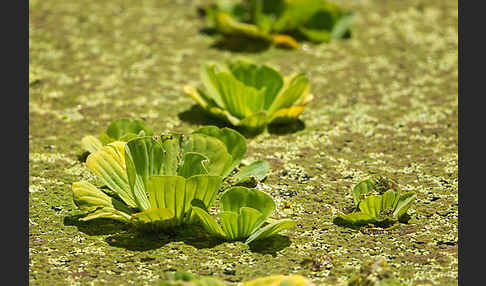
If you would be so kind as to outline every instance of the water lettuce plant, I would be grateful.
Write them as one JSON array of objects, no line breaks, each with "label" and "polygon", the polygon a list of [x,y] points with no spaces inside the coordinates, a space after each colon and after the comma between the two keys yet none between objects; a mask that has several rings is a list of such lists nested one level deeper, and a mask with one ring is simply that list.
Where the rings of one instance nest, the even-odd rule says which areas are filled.
[{"label": "water lettuce plant", "polygon": [[263,226],[265,222],[272,214],[276,208],[275,203],[271,197],[265,193],[256,189],[238,186],[228,189],[222,196],[220,200],[220,207],[219,220],[221,225],[213,217],[209,215],[207,207],[197,201],[193,201],[192,208],[194,212],[206,230],[212,234],[230,241],[241,240],[248,244],[255,240],[266,238],[286,229],[293,227],[297,223],[290,219],[286,219],[278,220]]},{"label": "water lettuce plant", "polygon": [[[233,129],[210,126],[201,128],[186,136],[178,133],[158,137],[139,136],[126,142],[118,141],[112,142],[87,157],[86,165],[98,178],[104,186],[99,188],[88,182],[77,182],[72,184],[73,200],[77,207],[88,214],[80,220],[89,220],[97,218],[109,218],[142,226],[146,224],[152,227],[169,227],[191,222],[194,217],[191,213],[191,202],[196,199],[203,208],[209,208],[213,203],[224,179],[239,165],[246,151],[246,142],[244,137]],[[240,174],[240,181],[248,178]],[[249,176],[255,176],[250,171]]]},{"label": "water lettuce plant", "polygon": [[126,142],[138,136],[152,136],[153,132],[152,128],[146,124],[143,120],[137,119],[125,118],[121,118],[111,122],[107,128],[106,132],[98,133],[98,137],[91,135],[86,136],[82,138],[81,143],[81,147],[87,152],[92,153],[102,150],[104,146],[111,142],[120,141]]},{"label": "water lettuce plant", "polygon": [[[358,225],[366,225],[371,224],[381,226],[388,226],[398,221],[403,222],[407,220],[407,212],[415,200],[415,194],[412,192],[403,193],[397,184],[390,180],[379,177],[380,178],[373,178],[362,181],[355,186],[352,190],[356,211],[348,214],[340,214],[337,216],[349,224]],[[370,193],[378,193],[371,196]]]},{"label": "water lettuce plant", "polygon": [[318,43],[327,42],[333,39],[340,39],[350,34],[349,29],[355,18],[355,13],[343,11],[336,3],[320,0],[251,0],[238,2],[220,0],[204,8],[207,19],[208,25],[223,35],[229,36],[234,35],[240,35],[294,48],[299,47],[296,39],[303,39]]},{"label": "water lettuce plant", "polygon": [[188,86],[184,86],[184,91],[204,109],[211,114],[229,122],[234,126],[241,127],[246,131],[259,133],[270,123],[287,123],[296,119],[304,110],[306,105],[314,98],[309,92],[309,80],[306,74],[302,73],[285,76],[275,69],[267,65],[257,64],[244,60],[226,61],[224,64],[208,63],[202,65],[200,75],[205,90]]},{"label": "water lettuce plant", "polygon": [[[201,277],[192,273],[184,271],[177,271],[169,274],[159,282],[158,286],[219,286],[228,285],[219,279],[214,277]],[[304,277],[300,275],[273,275],[262,277],[251,280],[238,283],[239,286],[277,286],[281,285],[292,286],[313,286],[314,284]]]},{"label": "water lettuce plant", "polygon": [[257,278],[252,280],[241,283],[241,286],[284,286],[282,285],[289,286],[312,286],[316,285],[303,276],[296,274],[289,275],[272,275],[264,277]]}]

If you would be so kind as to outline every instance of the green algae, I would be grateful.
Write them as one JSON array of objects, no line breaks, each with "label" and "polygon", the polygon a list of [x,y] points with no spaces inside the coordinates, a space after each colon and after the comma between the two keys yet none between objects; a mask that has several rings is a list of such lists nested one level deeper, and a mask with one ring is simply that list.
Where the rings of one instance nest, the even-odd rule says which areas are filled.
[{"label": "green algae", "polygon": [[[457,122],[457,1],[363,1],[342,3],[358,14],[354,27],[359,30],[349,40],[321,45],[304,45],[302,52],[271,49],[258,53],[242,53],[253,60],[268,62],[286,73],[305,71],[310,73],[313,102],[300,117],[303,125],[289,132],[271,132],[249,140],[248,157],[267,160],[273,171],[259,188],[270,193],[276,199],[278,210],[273,218],[293,218],[298,224],[283,236],[253,245],[213,241],[200,232],[192,240],[187,230],[166,234],[141,235],[114,221],[79,223],[71,195],[71,183],[78,180],[96,181],[78,158],[83,153],[79,142],[84,135],[101,133],[110,121],[122,117],[141,117],[158,132],[170,130],[189,132],[204,123],[180,115],[193,108],[193,102],[182,93],[182,86],[198,84],[201,62],[231,58],[238,53],[211,47],[212,37],[198,32],[205,24],[196,14],[197,6],[208,1],[48,1],[29,1],[29,283],[35,285],[152,285],[167,272],[184,270],[201,275],[212,275],[232,283],[272,274],[303,274],[318,285],[340,285],[359,272],[362,262],[374,256],[383,256],[398,280],[406,285],[457,285],[458,189]],[[388,232],[361,232],[337,226],[331,221],[339,212],[354,204],[349,190],[358,182],[376,173],[397,180],[403,190],[416,192],[418,198],[409,212],[415,222]]]}]

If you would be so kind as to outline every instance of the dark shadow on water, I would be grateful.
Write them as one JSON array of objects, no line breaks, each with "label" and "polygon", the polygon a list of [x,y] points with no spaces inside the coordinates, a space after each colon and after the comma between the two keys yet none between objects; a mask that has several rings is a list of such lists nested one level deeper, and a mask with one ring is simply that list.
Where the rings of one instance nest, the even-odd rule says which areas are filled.
[{"label": "dark shadow on water", "polygon": [[86,162],[87,157],[90,155],[90,152],[86,151],[85,152],[78,154],[77,157],[78,161],[83,163]]},{"label": "dark shadow on water", "polygon": [[199,105],[195,104],[188,110],[182,112],[178,114],[179,119],[190,124],[197,125],[212,125],[216,126],[220,128],[227,127],[233,127],[229,123],[213,116],[201,107]]},{"label": "dark shadow on water", "polygon": [[69,215],[63,218],[63,224],[67,226],[76,226],[79,231],[89,235],[106,235],[118,233],[122,231],[125,231],[129,228],[126,224],[110,219],[101,218],[89,221],[81,221],[80,218],[84,217],[84,214],[80,214],[76,215]]},{"label": "dark shadow on water", "polygon": [[163,230],[164,231],[149,231],[136,229],[132,228],[122,233],[117,233],[106,238],[105,241],[111,246],[136,251],[143,251],[157,249],[171,242],[183,242],[194,247],[199,249],[212,248],[222,243],[223,241],[207,235],[202,228],[196,225],[187,225],[176,228]]},{"label": "dark shadow on water", "polygon": [[115,234],[104,239],[109,245],[114,247],[123,248],[127,250],[138,251],[143,251],[157,249],[161,247],[170,242],[171,242],[170,235],[164,233],[146,232],[142,232],[130,229],[124,232]]},{"label": "dark shadow on water", "polygon": [[190,124],[195,125],[211,125],[216,126],[219,128],[225,128],[223,127],[231,128],[239,132],[247,138],[251,138],[261,133],[261,131],[248,130],[238,127],[232,125],[226,121],[216,117],[199,106],[200,105],[195,104],[188,110],[182,112],[178,114],[179,119]]},{"label": "dark shadow on water", "polygon": [[84,214],[79,215],[69,215],[64,218],[64,225],[71,226],[76,226],[79,231],[89,235],[110,235],[104,239],[111,246],[122,248],[135,251],[143,251],[156,249],[161,247],[168,243],[173,242],[181,241],[186,244],[191,245],[199,249],[206,248],[212,248],[223,242],[222,240],[211,236],[206,233],[203,228],[197,225],[189,225],[158,231],[149,231],[140,229],[114,220],[101,218],[88,221],[83,221],[79,220]]},{"label": "dark shadow on water", "polygon": [[[226,127],[234,129],[239,132],[247,138],[253,138],[260,134],[264,132],[264,129],[252,130],[246,129],[242,127],[237,127],[233,126],[226,121],[216,117],[202,108],[198,105],[194,104],[190,109],[179,113],[178,116],[180,120],[188,123],[194,125],[212,125],[216,126],[220,128]],[[277,135],[284,135],[294,133],[305,129],[305,124],[302,120],[298,119],[297,120],[284,124],[271,124],[266,127],[269,133]]]},{"label": "dark shadow on water", "polygon": [[362,227],[358,225],[351,224],[340,217],[336,217],[333,219],[333,223],[339,226],[352,229],[354,230],[358,230]]},{"label": "dark shadow on water", "polygon": [[220,50],[224,50],[233,52],[238,53],[259,53],[268,50],[272,45],[271,41],[267,41],[260,39],[253,38],[243,35],[228,35],[220,37],[213,45],[212,43],[211,47]]},{"label": "dark shadow on water", "polygon": [[269,133],[277,135],[285,135],[295,133],[297,132],[305,129],[305,124],[302,120],[298,119],[293,121],[286,124],[272,124],[268,125],[267,129]]},{"label": "dark shadow on water", "polygon": [[199,249],[212,248],[224,242],[217,238],[211,236],[206,233],[203,228],[197,225],[184,225],[184,226],[156,231],[150,231],[132,228],[125,232],[112,235],[106,238],[105,241],[112,246],[135,251],[142,251],[160,248],[166,244],[172,242],[181,242]]},{"label": "dark shadow on water", "polygon": [[277,234],[264,239],[260,240],[253,241],[249,246],[251,251],[262,254],[270,254],[275,257],[278,251],[282,250],[290,245],[291,243],[290,239],[286,236]]},{"label": "dark shadow on water", "polygon": [[206,28],[202,28],[198,31],[202,34],[210,36],[214,36],[218,34],[218,32],[215,28],[211,28],[205,27]]},{"label": "dark shadow on water", "polygon": [[[114,220],[101,218],[88,221],[83,221],[79,220],[84,214],[66,216],[63,221],[65,226],[76,226],[79,231],[89,235],[108,235],[104,240],[111,246],[134,251],[144,251],[157,249],[171,242],[183,242],[198,249],[212,248],[226,241],[208,234],[200,225],[186,225],[158,231],[150,231],[132,227],[129,225]],[[277,252],[291,245],[289,237],[277,234],[270,237],[252,242],[249,246],[251,251],[263,254],[270,254],[274,257]]]},{"label": "dark shadow on water", "polygon": [[[368,223],[353,224],[348,222],[340,217],[336,217],[332,220],[335,225],[355,230],[362,230],[367,224]],[[387,219],[384,220],[379,222],[373,222],[373,225],[384,230],[391,227],[397,223],[395,220]],[[399,222],[402,223],[407,224],[411,218],[407,213],[400,218]]]}]

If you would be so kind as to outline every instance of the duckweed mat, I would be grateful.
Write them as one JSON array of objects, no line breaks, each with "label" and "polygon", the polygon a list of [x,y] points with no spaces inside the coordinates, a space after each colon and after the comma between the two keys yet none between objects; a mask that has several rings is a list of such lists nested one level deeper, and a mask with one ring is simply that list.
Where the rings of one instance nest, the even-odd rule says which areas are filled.
[{"label": "duckweed mat", "polygon": [[[458,237],[458,12],[457,1],[431,0],[389,1],[340,1],[343,7],[357,13],[350,39],[318,45],[306,43],[300,51],[273,48],[257,49],[250,43],[229,47],[215,44],[215,37],[204,31],[205,21],[198,16],[196,8],[208,1],[143,0],[82,1],[30,0],[29,8],[29,285],[155,285],[168,272],[182,270],[223,279],[230,284],[272,274],[302,274],[318,285],[345,285],[348,279],[358,273],[363,262],[376,257],[384,257],[397,279],[405,285],[457,285],[458,269],[457,245]],[[258,187],[274,197],[279,207],[273,218],[292,218],[299,224],[284,234],[250,245],[213,241],[199,229],[180,229],[170,233],[139,234],[119,223],[108,220],[79,222],[80,213],[72,202],[71,183],[83,180],[97,182],[84,165],[80,140],[84,135],[101,133],[112,120],[122,117],[141,117],[158,132],[173,130],[188,132],[202,125],[221,123],[204,115],[182,90],[184,85],[199,85],[199,66],[206,61],[244,57],[276,66],[285,74],[307,71],[311,81],[311,92],[315,97],[295,125],[270,127],[267,133],[248,139],[249,149],[247,156],[268,161],[273,169],[266,181]],[[350,189],[358,182],[376,173],[396,180],[404,191],[416,191],[417,198],[409,213],[413,220],[391,231],[357,230],[333,224],[336,215],[354,205]]]}]

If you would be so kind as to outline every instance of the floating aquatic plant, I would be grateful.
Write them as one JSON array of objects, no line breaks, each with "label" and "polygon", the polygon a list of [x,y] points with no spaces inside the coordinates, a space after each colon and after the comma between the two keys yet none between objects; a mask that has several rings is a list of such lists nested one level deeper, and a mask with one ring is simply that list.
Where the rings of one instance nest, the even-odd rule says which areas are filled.
[{"label": "floating aquatic plant", "polygon": [[210,113],[227,121],[233,125],[255,133],[261,132],[269,123],[287,123],[295,120],[304,110],[307,103],[311,101],[313,97],[309,92],[309,78],[303,73],[286,76],[269,66],[242,60],[236,60],[220,64],[204,64],[201,69],[201,79],[206,91],[188,86],[184,86],[184,91],[202,107]]},{"label": "floating aquatic plant", "polygon": [[[347,223],[357,225],[365,225],[369,224],[387,226],[399,221],[406,221],[407,216],[407,212],[415,200],[415,194],[412,192],[403,193],[395,182],[380,177],[365,180],[359,183],[354,187],[352,192],[355,205],[357,211],[347,214],[339,214],[339,217]],[[368,195],[373,192],[378,194]]]},{"label": "floating aquatic plant", "polygon": [[[141,225],[148,224],[157,227],[167,227],[183,224],[191,221],[191,202],[196,199],[206,209],[212,205],[221,186],[223,178],[227,177],[240,163],[246,151],[246,142],[243,136],[234,130],[226,128],[221,129],[209,126],[201,128],[186,136],[178,133],[157,137],[137,137],[126,142],[116,141],[108,144],[87,157],[86,165],[105,186],[101,189],[87,182],[77,182],[72,185],[74,203],[83,211],[89,214],[81,219],[88,220],[98,218],[109,218]],[[242,175],[237,172],[238,178],[237,182],[247,180],[249,176],[256,176],[251,172]],[[261,177],[261,170],[254,171]]]},{"label": "floating aquatic plant", "polygon": [[[168,274],[166,278],[159,282],[159,286],[220,286],[227,285],[219,279],[212,277],[203,277],[184,271],[176,271]],[[272,275],[270,276],[262,277],[251,280],[238,283],[241,286],[280,286],[313,286],[314,284],[304,277],[300,275]]]},{"label": "floating aquatic plant", "polygon": [[153,132],[152,128],[147,125],[143,120],[137,119],[124,118],[120,118],[110,123],[106,131],[99,134],[98,137],[91,135],[86,136],[82,138],[81,143],[82,148],[90,153],[102,150],[103,146],[115,141],[121,141],[126,142],[136,137],[141,136],[152,136]]},{"label": "floating aquatic plant", "polygon": [[204,205],[197,201],[193,201],[192,206],[194,212],[199,219],[206,230],[215,235],[230,241],[239,240],[244,240],[247,245],[255,240],[262,239],[273,235],[283,230],[293,227],[297,223],[290,219],[284,219],[272,222],[264,226],[263,225],[276,209],[275,203],[271,197],[265,193],[256,189],[241,187],[232,187],[223,194],[220,200],[220,204],[221,210],[219,214],[219,220],[221,225],[208,213],[208,209]]},{"label": "floating aquatic plant", "polygon": [[312,286],[316,285],[302,275],[291,274],[293,275],[273,275],[259,278],[241,283],[241,286],[299,286]]},{"label": "floating aquatic plant", "polygon": [[296,48],[300,47],[295,39],[303,39],[318,43],[327,42],[333,39],[340,39],[350,34],[349,29],[355,18],[355,14],[343,11],[336,3],[320,0],[251,0],[238,2],[219,0],[204,9],[209,26],[225,36],[241,35],[288,47]]}]

